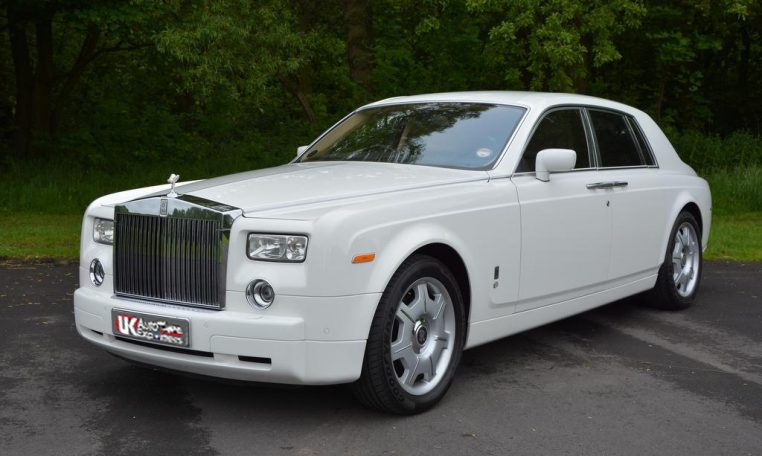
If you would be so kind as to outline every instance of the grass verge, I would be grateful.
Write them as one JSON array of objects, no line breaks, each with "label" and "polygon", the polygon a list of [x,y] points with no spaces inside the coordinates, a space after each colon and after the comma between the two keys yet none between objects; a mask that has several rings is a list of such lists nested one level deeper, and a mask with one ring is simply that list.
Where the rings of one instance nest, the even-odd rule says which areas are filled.
[{"label": "grass verge", "polygon": [[[81,215],[63,215],[32,213],[12,214],[0,213],[0,259],[35,261],[48,259],[61,260],[74,260],[78,259]],[[714,217],[708,249],[704,258],[712,260],[762,261],[762,212],[750,212],[736,215],[722,215]]]},{"label": "grass verge", "polygon": [[32,261],[51,260],[77,260],[79,253],[80,230],[82,215],[78,214],[62,214],[20,213],[14,214],[0,211],[0,259],[6,259]]},{"label": "grass verge", "polygon": [[743,214],[715,216],[712,224],[708,249],[705,254],[705,259],[715,259],[743,261],[762,261],[762,212],[751,212]]}]

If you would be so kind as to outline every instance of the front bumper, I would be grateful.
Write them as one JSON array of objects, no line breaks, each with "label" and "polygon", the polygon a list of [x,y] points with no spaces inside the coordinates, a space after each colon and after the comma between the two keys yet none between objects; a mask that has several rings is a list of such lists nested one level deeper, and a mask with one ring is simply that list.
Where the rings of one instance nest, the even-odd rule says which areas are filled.
[{"label": "front bumper", "polygon": [[[244,293],[227,291],[226,302],[235,304],[222,311],[198,309],[121,298],[109,295],[98,289],[83,287],[74,293],[75,326],[82,337],[108,351],[128,359],[169,369],[217,377],[239,380],[291,384],[334,384],[351,382],[359,378],[369,327],[381,294],[377,293],[335,297],[278,296],[271,308],[260,312],[246,307]],[[186,350],[170,350],[115,338],[111,322],[111,310],[115,307],[122,309],[190,320],[190,347]]]}]

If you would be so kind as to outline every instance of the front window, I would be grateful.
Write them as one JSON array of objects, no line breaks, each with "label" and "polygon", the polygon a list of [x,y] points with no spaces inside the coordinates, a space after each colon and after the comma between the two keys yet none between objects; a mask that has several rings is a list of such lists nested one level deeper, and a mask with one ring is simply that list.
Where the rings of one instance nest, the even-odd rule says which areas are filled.
[{"label": "front window", "polygon": [[570,149],[576,152],[576,160],[575,169],[583,169],[590,168],[589,152],[581,110],[576,108],[551,111],[540,122],[526,148],[516,172],[534,172],[536,157],[539,152],[545,149],[554,148]]},{"label": "front window", "polygon": [[420,103],[385,106],[361,110],[346,119],[325,135],[302,156],[300,162],[323,161],[367,161],[424,165],[468,169],[487,169],[494,164],[525,112],[524,107],[471,103]]}]

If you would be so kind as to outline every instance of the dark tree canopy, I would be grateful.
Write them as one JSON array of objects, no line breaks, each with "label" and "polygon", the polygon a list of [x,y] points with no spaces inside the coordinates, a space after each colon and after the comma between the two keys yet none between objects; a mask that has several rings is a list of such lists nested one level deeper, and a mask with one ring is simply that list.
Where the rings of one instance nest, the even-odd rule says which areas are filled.
[{"label": "dark tree canopy", "polygon": [[92,163],[109,161],[120,155],[148,160],[172,154],[198,160],[276,138],[309,137],[361,103],[389,96],[439,91],[495,89],[580,92],[619,100],[646,110],[666,128],[724,134],[743,129],[759,136],[762,124],[762,2],[758,0],[692,1],[596,0],[264,0],[171,0],[166,2],[101,0],[2,0],[0,24],[0,162],[65,155]]}]

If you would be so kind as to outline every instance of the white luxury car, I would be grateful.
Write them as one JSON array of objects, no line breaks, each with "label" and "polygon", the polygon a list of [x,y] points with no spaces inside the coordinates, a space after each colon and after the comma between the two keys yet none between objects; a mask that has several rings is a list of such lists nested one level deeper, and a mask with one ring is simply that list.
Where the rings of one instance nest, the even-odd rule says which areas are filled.
[{"label": "white luxury car", "polygon": [[89,205],[83,220],[79,287],[74,296],[76,327],[83,338],[124,359],[168,369],[239,380],[295,384],[351,384],[361,403],[390,412],[413,413],[429,408],[445,395],[464,350],[642,292],[645,303],[665,309],[682,309],[693,303],[701,280],[702,254],[709,236],[712,209],[709,186],[678,155],[656,123],[644,112],[613,101],[568,94],[509,92],[476,92],[422,95],[381,100],[354,111],[297,153],[297,159],[283,166],[181,184],[173,174],[167,184],[104,196]]}]

